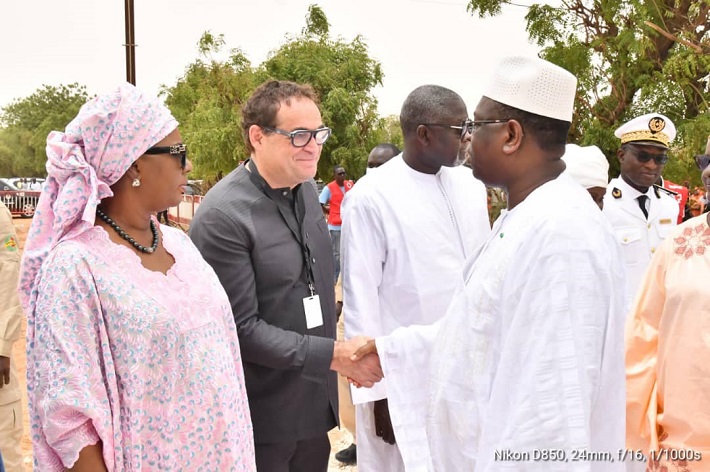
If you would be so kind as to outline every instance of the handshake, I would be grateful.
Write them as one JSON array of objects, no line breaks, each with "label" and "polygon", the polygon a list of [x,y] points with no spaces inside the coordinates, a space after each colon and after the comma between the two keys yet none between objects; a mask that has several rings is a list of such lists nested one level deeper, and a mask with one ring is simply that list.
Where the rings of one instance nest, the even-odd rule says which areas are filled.
[{"label": "handshake", "polygon": [[381,366],[374,339],[363,336],[358,336],[345,341],[336,341],[334,347],[333,358],[330,367],[333,370],[347,377],[350,383],[358,387],[365,387],[370,388],[384,377]]}]

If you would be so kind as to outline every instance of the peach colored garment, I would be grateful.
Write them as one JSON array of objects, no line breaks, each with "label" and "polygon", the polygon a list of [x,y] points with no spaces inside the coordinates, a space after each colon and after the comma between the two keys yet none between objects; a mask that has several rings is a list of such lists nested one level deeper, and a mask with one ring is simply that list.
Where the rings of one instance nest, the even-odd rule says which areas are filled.
[{"label": "peach colored garment", "polygon": [[[627,328],[626,353],[627,400],[627,447],[646,451],[662,451],[660,460],[654,461],[652,453],[649,462],[649,470],[688,471],[710,471],[710,295],[710,228],[705,214],[679,225],[658,249],[647,270]],[[669,459],[683,459],[689,450],[695,458],[699,453],[703,460],[682,461]]]}]

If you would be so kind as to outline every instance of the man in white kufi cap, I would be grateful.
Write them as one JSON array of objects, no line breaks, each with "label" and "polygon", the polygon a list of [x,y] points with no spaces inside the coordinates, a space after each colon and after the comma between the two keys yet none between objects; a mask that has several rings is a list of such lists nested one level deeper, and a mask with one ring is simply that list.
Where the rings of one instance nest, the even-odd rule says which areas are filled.
[{"label": "man in white kufi cap", "polygon": [[603,200],[606,190],[608,179],[608,174],[609,164],[603,152],[596,146],[581,146],[574,144],[566,144],[565,154],[561,157],[566,165],[565,173],[575,180],[586,189],[599,208],[603,210]]},{"label": "man in white kufi cap", "polygon": [[[563,173],[565,166],[561,160],[573,114],[576,78],[564,69],[536,57],[508,57],[499,64],[475,111],[470,151],[473,174],[487,185],[505,188],[509,204],[495,223],[490,237],[464,267],[464,285],[454,296],[445,318],[435,325],[403,328],[367,344],[357,355],[377,351],[388,383],[389,406],[395,433],[407,470],[466,471],[510,470],[619,471],[618,453],[624,446],[623,268],[617,263],[621,255],[609,224],[583,187]],[[589,452],[604,454],[590,461]]]},{"label": "man in white kufi cap", "polygon": [[629,304],[633,301],[647,267],[656,249],[677,223],[679,207],[673,192],[655,184],[659,181],[668,157],[668,149],[676,134],[676,129],[672,121],[662,114],[652,113],[634,118],[619,127],[615,132],[615,136],[620,139],[621,145],[617,152],[617,157],[620,163],[620,177],[610,180],[604,200],[604,212],[614,228],[617,239],[624,253],[627,277],[627,295]]}]

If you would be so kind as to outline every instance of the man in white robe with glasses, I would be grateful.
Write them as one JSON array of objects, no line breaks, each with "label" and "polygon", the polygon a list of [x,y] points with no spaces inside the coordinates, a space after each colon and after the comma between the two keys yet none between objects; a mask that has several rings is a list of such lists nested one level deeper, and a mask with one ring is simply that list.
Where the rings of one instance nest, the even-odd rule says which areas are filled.
[{"label": "man in white robe with glasses", "polygon": [[[372,336],[386,335],[401,326],[433,323],[444,316],[456,288],[463,283],[462,272],[465,261],[483,242],[490,231],[485,187],[464,166],[458,166],[461,146],[470,140],[470,121],[465,103],[457,93],[438,85],[424,85],[411,92],[403,103],[400,118],[404,139],[404,151],[361,179],[346,195],[343,207],[342,246],[345,334],[348,339],[363,333]],[[396,472],[405,470],[397,445],[400,438],[392,430],[387,406],[388,382],[384,379],[371,389],[357,389],[352,392],[356,411],[357,445],[357,464],[359,472],[378,471]]]},{"label": "man in white robe with glasses", "polygon": [[619,451],[624,447],[625,418],[623,328],[623,269],[612,229],[585,189],[564,173],[562,157],[573,113],[577,79],[564,69],[536,57],[513,56],[502,59],[475,110],[470,152],[473,174],[486,184],[506,189],[509,202],[480,251],[466,262],[464,287],[456,293],[446,315],[437,325],[402,328],[361,348],[355,356],[378,351],[387,383],[392,424],[408,471],[496,471],[501,470],[620,471]]}]

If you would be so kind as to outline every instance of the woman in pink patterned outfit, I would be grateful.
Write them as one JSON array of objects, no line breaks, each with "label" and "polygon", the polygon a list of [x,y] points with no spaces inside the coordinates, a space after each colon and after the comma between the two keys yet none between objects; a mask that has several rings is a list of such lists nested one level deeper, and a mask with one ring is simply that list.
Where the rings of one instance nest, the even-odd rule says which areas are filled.
[{"label": "woman in pink patterned outfit", "polygon": [[191,167],[174,118],[163,104],[125,83],[114,92],[88,101],[64,132],[52,132],[47,139],[48,177],[26,242],[19,293],[28,319],[27,346],[27,381],[36,471],[135,471],[168,470],[212,471],[255,470],[252,427],[245,388],[238,340],[230,303],[214,272],[182,231],[158,224],[152,213],[178,204]]}]

